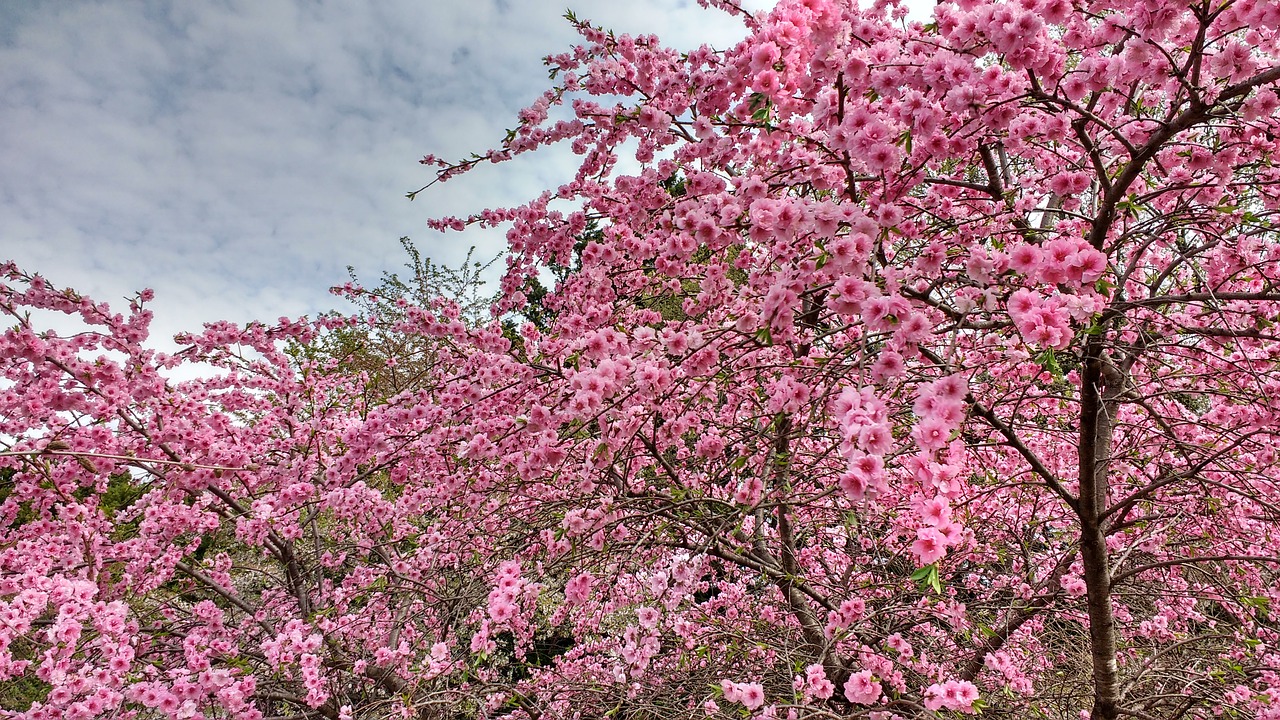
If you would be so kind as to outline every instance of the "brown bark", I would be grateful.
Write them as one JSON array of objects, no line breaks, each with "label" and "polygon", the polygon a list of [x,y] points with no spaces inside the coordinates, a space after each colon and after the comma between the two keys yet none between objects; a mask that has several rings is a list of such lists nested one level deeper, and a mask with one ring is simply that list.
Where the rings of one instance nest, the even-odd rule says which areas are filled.
[{"label": "brown bark", "polygon": [[1079,481],[1078,515],[1080,519],[1080,549],[1086,587],[1094,696],[1090,720],[1116,720],[1121,699],[1116,647],[1116,629],[1111,594],[1109,559],[1106,543],[1106,520],[1104,516],[1108,500],[1109,466],[1116,396],[1123,388],[1104,388],[1103,335],[1094,335],[1087,342],[1081,376],[1081,417],[1078,453]]}]

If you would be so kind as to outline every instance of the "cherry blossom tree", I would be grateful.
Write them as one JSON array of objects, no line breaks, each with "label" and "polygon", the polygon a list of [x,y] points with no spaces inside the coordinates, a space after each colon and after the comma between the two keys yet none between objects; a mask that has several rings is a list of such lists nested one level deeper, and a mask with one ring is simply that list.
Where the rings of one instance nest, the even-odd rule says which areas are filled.
[{"label": "cherry blossom tree", "polygon": [[[508,225],[509,256],[492,323],[467,323],[457,302],[405,303],[387,331],[431,342],[432,356],[406,391],[384,397],[324,353],[297,353],[360,319],[208,327],[172,357],[146,349],[145,293],[126,316],[9,266],[0,304],[16,324],[0,338],[5,479],[0,514],[0,681],[37,697],[7,714],[29,718],[590,717],[1143,718],[1280,717],[1279,599],[1280,245],[1277,233],[1277,2],[940,2],[928,24],[906,20],[901,5],[792,0],[752,17],[727,0],[702,2],[742,18],[747,37],[733,48],[675,51],[652,37],[614,34],[570,15],[584,43],[547,61],[555,81],[496,149],[457,163],[425,157],[439,181],[561,141],[583,158],[574,179],[523,206],[434,221],[438,229]],[[80,320],[82,331],[56,335],[37,324],[51,310]],[[504,328],[550,280],[533,323]],[[171,380],[187,363],[206,368],[198,380]]]}]

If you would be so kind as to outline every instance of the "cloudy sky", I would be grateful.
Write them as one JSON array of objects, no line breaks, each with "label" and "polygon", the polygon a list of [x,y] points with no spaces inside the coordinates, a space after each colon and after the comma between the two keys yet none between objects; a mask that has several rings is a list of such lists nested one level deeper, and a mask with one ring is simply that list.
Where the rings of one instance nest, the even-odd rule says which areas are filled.
[{"label": "cloudy sky", "polygon": [[[370,283],[405,260],[398,238],[410,235],[427,256],[455,265],[475,243],[490,257],[500,249],[500,233],[440,236],[424,229],[426,218],[514,204],[568,178],[570,157],[545,156],[491,167],[407,201],[403,195],[431,179],[417,160],[427,153],[456,158],[490,147],[548,81],[540,57],[568,47],[574,38],[562,16],[565,6],[620,32],[654,32],[674,47],[727,46],[744,34],[739,22],[699,8],[690,0],[278,0],[7,0],[0,7],[0,257],[113,304],[145,286],[156,289],[156,340],[215,319],[243,321],[312,314],[338,305],[326,289],[345,280],[348,264]],[[753,10],[772,5],[772,0],[746,0]]]}]

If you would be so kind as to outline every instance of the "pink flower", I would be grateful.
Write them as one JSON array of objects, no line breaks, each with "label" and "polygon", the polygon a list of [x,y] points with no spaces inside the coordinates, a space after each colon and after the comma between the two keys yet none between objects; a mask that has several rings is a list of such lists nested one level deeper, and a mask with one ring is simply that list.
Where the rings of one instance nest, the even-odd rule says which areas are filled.
[{"label": "pink flower", "polygon": [[1044,299],[1033,291],[1026,289],[1018,289],[1009,298],[1007,304],[1009,314],[1016,322],[1039,308]]},{"label": "pink flower", "polygon": [[968,383],[964,375],[957,374],[941,378],[931,383],[933,392],[940,398],[950,401],[962,401],[968,393]]},{"label": "pink flower", "polygon": [[588,573],[581,573],[569,581],[565,587],[566,600],[571,604],[580,605],[585,604],[588,598],[595,581],[592,575]]},{"label": "pink flower", "polygon": [[160,698],[157,707],[163,712],[167,714],[172,714],[177,711],[181,704],[180,699],[171,693],[164,693]]},{"label": "pink flower", "polygon": [[841,474],[838,481],[840,487],[850,499],[857,501],[862,500],[865,496],[868,486],[867,478],[860,472],[848,471]]},{"label": "pink flower", "polygon": [[1074,597],[1082,597],[1087,594],[1087,586],[1084,580],[1077,576],[1068,576],[1063,578],[1060,582],[1061,587],[1070,595]]},{"label": "pink flower", "polygon": [[1079,194],[1089,187],[1092,177],[1090,173],[1082,171],[1060,173],[1052,177],[1049,182],[1049,189],[1057,195],[1067,197]]},{"label": "pink flower", "polygon": [[749,710],[755,710],[763,705],[765,697],[762,685],[758,683],[740,684],[740,702]]},{"label": "pink flower", "polygon": [[872,672],[868,670],[864,670],[850,676],[843,688],[845,696],[850,702],[865,705],[873,704],[880,697],[882,688],[880,683],[874,679]]},{"label": "pink flower", "polygon": [[[828,264],[834,270],[842,272],[852,270],[865,260],[870,241],[866,236],[861,236],[861,241],[849,236],[842,236],[825,245],[828,255]],[[844,275],[835,282],[835,289],[842,297],[855,301],[862,299],[858,295],[866,295],[861,285],[865,282],[854,276]]]},{"label": "pink flower", "polygon": [[[1045,298],[1031,290],[1021,289],[1011,294],[1007,305],[1009,314],[1020,332],[1028,341],[1054,349],[1064,349],[1069,345],[1073,335],[1070,326],[1071,317],[1060,296]],[[1065,282],[1067,273],[1064,268],[1059,282]]]},{"label": "pink flower", "polygon": [[924,703],[927,709],[936,710],[944,708],[969,714],[976,712],[973,706],[979,697],[978,688],[968,681],[949,680],[943,683],[935,683],[926,689]]},{"label": "pink flower", "polygon": [[914,654],[913,646],[899,633],[894,633],[886,638],[886,644],[904,658],[912,658]]},{"label": "pink flower", "polygon": [[728,680],[722,680],[721,686],[726,702],[740,703],[748,709],[753,711],[764,704],[764,691],[762,685],[755,683],[738,683]]},{"label": "pink flower", "polygon": [[897,377],[905,371],[905,364],[904,360],[900,354],[891,350],[884,350],[880,354],[871,369],[873,378],[877,380],[882,380]]},{"label": "pink flower", "polygon": [[1019,324],[1019,331],[1023,333],[1027,340],[1041,346],[1057,350],[1062,350],[1069,346],[1072,336],[1069,325],[1069,317],[1062,308],[1051,309],[1041,309],[1027,318],[1024,318],[1025,322]]},{"label": "pink flower", "polygon": [[769,385],[769,409],[771,413],[783,412],[788,413],[794,413],[800,411],[810,398],[810,391],[808,387],[792,378],[784,376]]},{"label": "pink flower", "polygon": [[736,703],[741,701],[741,692],[739,684],[726,679],[722,680],[721,687],[726,702]]},{"label": "pink flower", "polygon": [[868,168],[874,172],[884,172],[897,167],[900,163],[898,148],[890,143],[881,143],[875,145],[868,150],[864,158]]},{"label": "pink flower", "polygon": [[946,701],[944,688],[942,684],[936,683],[927,688],[925,692],[924,703],[926,709],[934,711],[941,710]]},{"label": "pink flower", "polygon": [[726,442],[724,438],[716,434],[707,434],[700,437],[695,443],[695,454],[703,458],[713,459],[723,456],[726,446]]},{"label": "pink flower", "polygon": [[862,450],[874,456],[883,456],[891,450],[893,443],[891,428],[883,422],[863,427],[858,434],[858,444]]},{"label": "pink flower", "polygon": [[1037,269],[1040,263],[1041,253],[1039,248],[1033,245],[1019,244],[1009,254],[1009,266],[1016,271],[1025,275],[1029,275]]},{"label": "pink flower", "polygon": [[860,598],[852,598],[842,602],[839,608],[839,612],[847,622],[851,623],[862,618],[865,611],[865,602]]},{"label": "pink flower", "polygon": [[660,616],[659,612],[653,608],[649,607],[642,607],[636,610],[639,624],[644,628],[648,629],[652,629],[657,626]]},{"label": "pink flower", "polygon": [[966,704],[967,707],[972,707],[973,703],[979,699],[979,692],[975,685],[967,681],[957,681],[956,696],[957,700]]},{"label": "pink flower", "polygon": [[1096,282],[1106,270],[1106,257],[1100,252],[1090,247],[1086,247],[1079,250],[1068,259],[1069,274],[1072,279],[1083,284],[1090,284]]},{"label": "pink flower", "polygon": [[879,296],[868,300],[864,303],[862,312],[864,321],[871,330],[880,331],[889,329],[899,321],[895,313],[907,310],[889,296]]},{"label": "pink flower", "polygon": [[949,519],[945,519],[935,527],[943,537],[948,547],[955,546],[961,541],[963,529],[961,525],[953,522]]},{"label": "pink flower", "polygon": [[920,510],[921,516],[924,521],[929,524],[936,527],[945,524],[950,518],[950,507],[946,498],[938,496],[924,502]]},{"label": "pink flower", "polygon": [[912,437],[922,449],[928,451],[937,450],[946,446],[950,438],[951,428],[949,423],[941,418],[933,417],[926,417],[918,422],[912,432]]},{"label": "pink flower", "polygon": [[858,453],[850,460],[849,468],[850,472],[858,474],[866,483],[878,485],[883,476],[884,470],[884,461],[880,456]]},{"label": "pink flower", "polygon": [[765,69],[773,67],[781,58],[781,52],[778,46],[772,42],[764,42],[754,48],[750,55],[750,63],[749,68],[752,73],[757,73]]},{"label": "pink flower", "polygon": [[920,312],[907,317],[895,332],[894,336],[897,341],[904,344],[917,344],[929,338],[932,331],[929,319]]},{"label": "pink flower", "polygon": [[834,691],[834,685],[827,677],[824,669],[821,664],[811,664],[806,669],[805,684],[808,693],[814,697],[825,699],[831,697]]},{"label": "pink flower", "polygon": [[753,88],[758,92],[770,95],[776,94],[781,88],[781,79],[778,73],[771,68],[757,74],[753,83]]},{"label": "pink flower", "polygon": [[668,328],[663,328],[660,334],[659,339],[669,353],[673,355],[683,355],[689,348],[689,338],[686,333]]},{"label": "pink flower", "polygon": [[946,553],[946,539],[935,527],[923,527],[917,530],[917,538],[913,543],[911,548],[912,552],[917,558],[921,565],[928,565],[944,557]]},{"label": "pink flower", "polygon": [[641,109],[639,117],[640,124],[644,127],[654,130],[659,130],[664,128],[671,122],[671,116],[664,111],[654,107],[647,105]]},{"label": "pink flower", "polygon": [[497,623],[502,623],[512,618],[516,613],[516,607],[504,598],[500,598],[491,603],[488,612],[489,616]]}]

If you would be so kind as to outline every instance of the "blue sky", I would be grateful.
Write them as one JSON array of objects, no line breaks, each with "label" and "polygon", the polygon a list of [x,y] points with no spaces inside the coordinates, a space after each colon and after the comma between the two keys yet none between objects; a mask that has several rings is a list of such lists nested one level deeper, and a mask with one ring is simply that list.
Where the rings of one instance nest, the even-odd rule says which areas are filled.
[{"label": "blue sky", "polygon": [[[162,347],[173,333],[223,318],[239,322],[315,313],[338,305],[326,288],[345,281],[348,264],[370,282],[405,261],[397,239],[410,235],[427,256],[455,265],[473,243],[488,257],[501,249],[500,232],[440,236],[424,229],[426,218],[518,203],[569,177],[573,156],[555,152],[488,168],[407,201],[403,195],[431,179],[417,160],[426,153],[458,158],[491,146],[548,81],[540,57],[567,47],[575,39],[562,17],[567,0],[383,0],[373,3],[326,0],[52,0],[0,2],[0,240],[0,256],[113,305],[145,286],[157,291],[155,338]],[[568,0],[577,13],[621,32],[653,32],[675,47],[727,46],[743,35],[741,24],[684,0]],[[759,10],[772,0],[747,0],[746,6]]]}]

